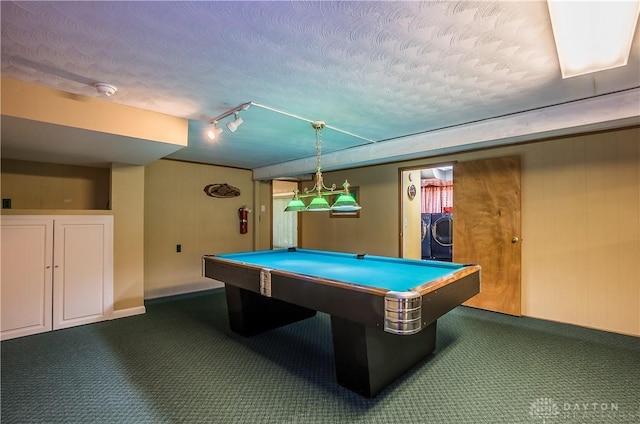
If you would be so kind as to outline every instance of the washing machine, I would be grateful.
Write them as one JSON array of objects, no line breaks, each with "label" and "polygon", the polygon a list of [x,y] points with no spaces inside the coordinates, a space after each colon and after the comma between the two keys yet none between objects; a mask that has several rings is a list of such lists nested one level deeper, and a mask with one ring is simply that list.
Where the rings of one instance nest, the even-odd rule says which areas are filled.
[{"label": "washing machine", "polygon": [[422,213],[421,220],[421,255],[422,259],[431,259],[431,213]]},{"label": "washing machine", "polygon": [[431,257],[436,260],[452,262],[453,230],[453,213],[433,213],[431,216],[430,246],[431,252]]}]

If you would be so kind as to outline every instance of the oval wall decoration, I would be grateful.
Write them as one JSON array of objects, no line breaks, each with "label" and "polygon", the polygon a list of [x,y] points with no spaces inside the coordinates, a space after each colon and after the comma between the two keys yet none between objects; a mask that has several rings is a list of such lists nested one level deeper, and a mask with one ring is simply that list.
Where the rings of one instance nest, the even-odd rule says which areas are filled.
[{"label": "oval wall decoration", "polygon": [[205,186],[204,191],[207,195],[211,197],[222,198],[230,198],[239,196],[241,193],[239,189],[230,185],[226,183],[216,183]]},{"label": "oval wall decoration", "polygon": [[413,200],[415,197],[417,193],[417,192],[416,188],[414,184],[412,184],[408,187],[407,192],[408,196],[410,200]]}]

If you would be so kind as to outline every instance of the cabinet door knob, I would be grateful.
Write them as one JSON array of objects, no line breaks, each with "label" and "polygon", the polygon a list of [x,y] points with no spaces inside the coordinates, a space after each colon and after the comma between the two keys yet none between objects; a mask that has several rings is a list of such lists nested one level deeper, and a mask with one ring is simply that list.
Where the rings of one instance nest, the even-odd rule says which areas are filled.
[{"label": "cabinet door knob", "polygon": [[46,266],[46,269],[50,269],[52,267],[50,266]]},{"label": "cabinet door knob", "polygon": [[520,241],[521,240],[517,237],[513,237],[511,241],[511,242],[515,244],[516,243]]}]

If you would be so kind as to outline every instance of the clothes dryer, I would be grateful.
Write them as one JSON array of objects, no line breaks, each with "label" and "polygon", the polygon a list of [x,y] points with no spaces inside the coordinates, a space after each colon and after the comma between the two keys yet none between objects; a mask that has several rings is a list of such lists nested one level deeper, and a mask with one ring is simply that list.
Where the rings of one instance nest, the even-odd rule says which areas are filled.
[{"label": "clothes dryer", "polygon": [[431,229],[430,233],[431,237],[430,243],[431,255],[435,260],[448,261],[452,261],[453,231],[453,213],[433,213],[431,216]]}]

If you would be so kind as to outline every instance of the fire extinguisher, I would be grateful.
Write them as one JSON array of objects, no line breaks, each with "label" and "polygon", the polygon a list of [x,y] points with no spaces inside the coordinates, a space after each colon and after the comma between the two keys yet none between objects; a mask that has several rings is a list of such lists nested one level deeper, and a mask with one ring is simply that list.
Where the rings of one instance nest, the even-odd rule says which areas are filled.
[{"label": "fire extinguisher", "polygon": [[248,231],[248,213],[252,211],[245,206],[242,206],[242,207],[238,209],[238,213],[240,222],[240,234],[246,234]]}]

